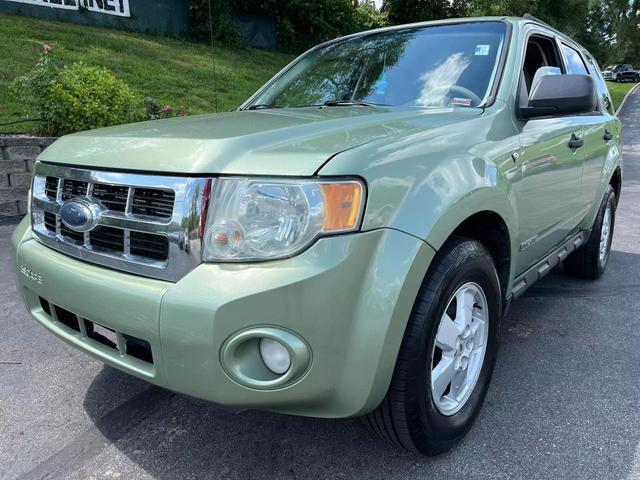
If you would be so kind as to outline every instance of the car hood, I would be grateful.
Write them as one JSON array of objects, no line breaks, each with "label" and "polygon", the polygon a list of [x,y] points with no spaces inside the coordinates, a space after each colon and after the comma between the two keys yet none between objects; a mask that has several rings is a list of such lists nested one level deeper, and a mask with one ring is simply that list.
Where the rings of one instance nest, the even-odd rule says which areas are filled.
[{"label": "car hood", "polygon": [[482,110],[476,108],[432,109],[372,107],[318,107],[312,108],[278,109],[233,112],[146,122],[88,131],[62,137],[40,155],[39,160],[76,166],[183,174],[293,175],[312,175],[331,157],[341,152],[391,136],[408,135],[417,131],[457,122],[480,114]]}]

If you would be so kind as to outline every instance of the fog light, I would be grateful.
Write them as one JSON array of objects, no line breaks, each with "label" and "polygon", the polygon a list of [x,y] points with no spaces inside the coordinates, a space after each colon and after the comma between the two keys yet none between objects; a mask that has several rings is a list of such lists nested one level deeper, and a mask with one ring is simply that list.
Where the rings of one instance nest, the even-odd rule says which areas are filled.
[{"label": "fog light", "polygon": [[291,363],[291,359],[290,354],[287,348],[279,342],[268,338],[262,338],[259,346],[261,357],[268,369],[277,374],[284,374],[289,370]]}]

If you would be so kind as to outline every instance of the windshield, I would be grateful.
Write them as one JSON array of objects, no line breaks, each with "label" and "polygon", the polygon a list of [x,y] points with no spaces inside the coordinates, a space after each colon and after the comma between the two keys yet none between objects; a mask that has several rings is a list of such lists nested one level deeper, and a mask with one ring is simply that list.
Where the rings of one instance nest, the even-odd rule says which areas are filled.
[{"label": "windshield", "polygon": [[358,103],[397,106],[432,107],[456,106],[473,107],[482,104],[490,93],[504,41],[506,26],[502,21],[443,25],[382,32],[347,39],[326,45],[305,55],[252,101],[246,108],[302,107],[328,104],[337,105]]}]

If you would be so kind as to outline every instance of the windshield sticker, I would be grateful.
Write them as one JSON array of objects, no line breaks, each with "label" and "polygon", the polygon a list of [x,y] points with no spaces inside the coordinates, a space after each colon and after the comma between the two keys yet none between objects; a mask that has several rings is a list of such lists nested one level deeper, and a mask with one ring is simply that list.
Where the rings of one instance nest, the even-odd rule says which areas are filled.
[{"label": "windshield sticker", "polygon": [[470,106],[472,101],[470,98],[465,98],[453,97],[451,100],[451,105]]},{"label": "windshield sticker", "polygon": [[478,56],[485,56],[489,55],[490,49],[490,45],[476,45],[475,51],[475,55]]}]

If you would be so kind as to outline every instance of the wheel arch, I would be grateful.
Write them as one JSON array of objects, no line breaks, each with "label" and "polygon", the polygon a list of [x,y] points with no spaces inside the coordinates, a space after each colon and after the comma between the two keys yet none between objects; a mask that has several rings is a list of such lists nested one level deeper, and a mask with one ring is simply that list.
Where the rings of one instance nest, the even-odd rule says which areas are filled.
[{"label": "wheel arch", "polygon": [[618,203],[620,198],[622,186],[622,174],[621,167],[618,165],[612,174],[611,179],[610,177],[609,184],[613,187],[616,197],[616,204]]},{"label": "wheel arch", "polygon": [[440,218],[431,230],[426,240],[435,250],[439,250],[449,238],[455,235],[462,236],[476,240],[483,244],[489,251],[496,265],[504,300],[510,291],[514,275],[513,269],[516,264],[513,260],[517,250],[517,217],[515,213],[515,208],[509,196],[496,188],[483,190],[467,197],[462,201],[448,209]]},{"label": "wheel arch", "polygon": [[453,231],[451,235],[461,236],[475,240],[481,243],[489,252],[495,264],[501,288],[502,298],[506,298],[508,290],[511,267],[511,237],[506,223],[502,217],[496,212],[488,210],[484,210],[476,213],[466,219]]}]

